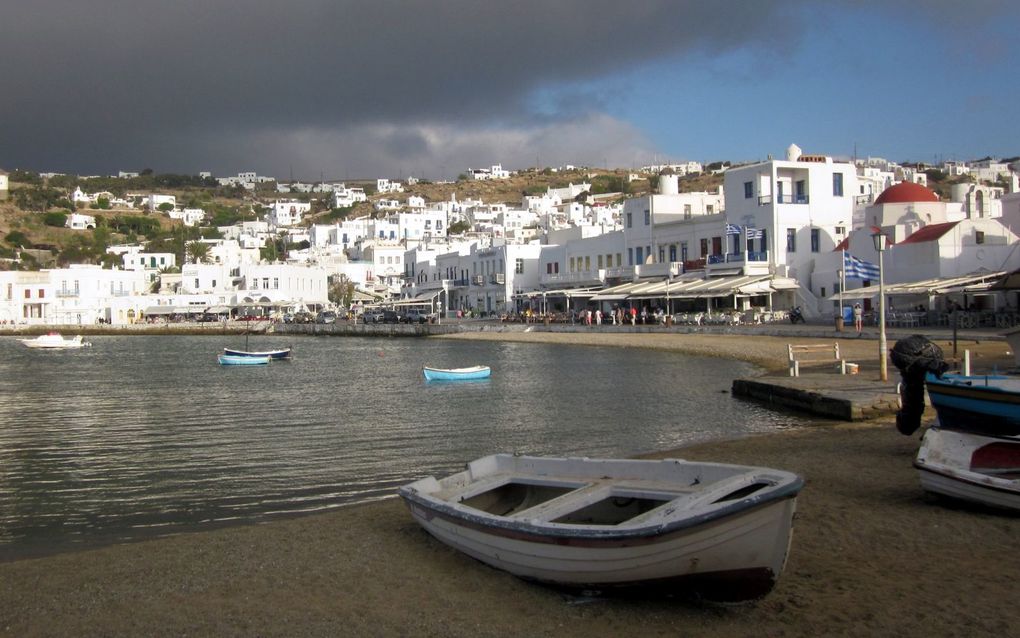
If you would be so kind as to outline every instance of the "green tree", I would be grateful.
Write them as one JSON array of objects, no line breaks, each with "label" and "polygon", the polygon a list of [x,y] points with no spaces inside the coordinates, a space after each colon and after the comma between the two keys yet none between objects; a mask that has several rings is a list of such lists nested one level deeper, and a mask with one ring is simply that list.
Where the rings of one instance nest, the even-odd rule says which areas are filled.
[{"label": "green tree", "polygon": [[67,215],[65,213],[57,212],[49,212],[44,214],[43,219],[43,223],[48,226],[55,227],[65,227],[67,219]]},{"label": "green tree", "polygon": [[162,212],[167,213],[174,210],[174,205],[168,202],[164,202],[157,206],[157,210]]},{"label": "green tree", "polygon": [[32,246],[32,244],[22,231],[11,231],[3,238],[7,243],[13,246],[19,246],[28,248]]},{"label": "green tree", "polygon": [[202,263],[204,259],[208,257],[210,249],[208,244],[198,241],[189,242],[186,247],[188,256],[190,257],[193,263]]},{"label": "green tree", "polygon": [[355,290],[355,286],[352,280],[346,275],[342,274],[338,274],[330,278],[330,281],[327,294],[329,301],[342,308],[349,308],[353,300]]},{"label": "green tree", "polygon": [[470,224],[466,221],[462,220],[449,225],[447,231],[451,235],[455,235],[462,234],[470,230]]}]

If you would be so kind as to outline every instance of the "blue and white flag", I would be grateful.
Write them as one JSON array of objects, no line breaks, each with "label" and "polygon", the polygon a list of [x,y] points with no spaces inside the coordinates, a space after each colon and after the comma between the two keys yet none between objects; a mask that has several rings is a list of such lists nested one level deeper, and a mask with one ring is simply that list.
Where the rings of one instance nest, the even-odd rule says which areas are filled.
[{"label": "blue and white flag", "polygon": [[763,236],[763,230],[750,227],[745,227],[745,237],[748,239],[761,239]]},{"label": "blue and white flag", "polygon": [[727,223],[726,226],[726,235],[741,235],[741,228],[740,226]]},{"label": "blue and white flag", "polygon": [[845,277],[849,278],[867,280],[877,280],[879,277],[879,267],[875,264],[859,259],[844,251],[844,267]]}]

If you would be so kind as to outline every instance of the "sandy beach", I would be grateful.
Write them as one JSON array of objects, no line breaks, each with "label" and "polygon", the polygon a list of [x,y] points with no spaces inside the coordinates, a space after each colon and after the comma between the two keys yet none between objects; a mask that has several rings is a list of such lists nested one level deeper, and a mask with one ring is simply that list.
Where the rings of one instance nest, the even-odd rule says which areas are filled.
[{"label": "sandy beach", "polygon": [[[396,498],[308,516],[0,564],[0,636],[555,636],[559,638],[642,635],[747,636],[1003,636],[1020,623],[1018,596],[1020,517],[953,504],[922,492],[911,463],[920,438],[899,435],[888,419],[860,424],[827,423],[788,433],[704,444],[678,450],[650,451],[649,455],[771,466],[798,472],[804,478],[789,561],[776,589],[758,603],[724,607],[672,600],[583,599],[521,581],[448,549],[421,530]],[[751,360],[773,371],[785,368],[785,339],[747,336],[478,333],[455,337],[657,348]],[[976,362],[991,365],[1010,358],[1002,342],[972,344]],[[849,356],[859,347],[862,360],[876,349],[875,341],[846,342]]]}]

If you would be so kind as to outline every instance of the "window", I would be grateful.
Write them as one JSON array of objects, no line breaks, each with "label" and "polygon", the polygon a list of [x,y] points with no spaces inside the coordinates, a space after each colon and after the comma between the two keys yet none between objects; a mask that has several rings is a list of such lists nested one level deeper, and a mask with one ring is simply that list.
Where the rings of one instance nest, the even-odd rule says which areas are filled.
[{"label": "window", "polygon": [[633,249],[628,247],[627,251],[628,257],[628,263],[629,267],[634,265],[633,253]]},{"label": "window", "polygon": [[822,286],[820,290],[820,295],[822,298],[826,297],[826,287]]},{"label": "window", "polygon": [[26,299],[30,299],[31,298],[31,294],[30,290],[26,288],[24,292],[24,296]]},{"label": "window", "polygon": [[840,197],[844,196],[843,187],[843,173],[834,173],[832,177],[833,177],[833,196]]},{"label": "window", "polygon": [[546,264],[547,270],[547,274],[552,274],[552,263],[550,262]]},{"label": "window", "polygon": [[671,263],[677,261],[677,247],[674,243],[669,246],[669,260]]},{"label": "window", "polygon": [[691,204],[684,204],[684,219],[691,219],[692,213],[692,208]]},{"label": "window", "polygon": [[515,261],[515,274],[524,274],[524,262],[523,258],[517,258]]},{"label": "window", "polygon": [[743,183],[744,189],[744,193],[745,199],[749,199],[753,197],[753,182],[749,181]]},{"label": "window", "polygon": [[839,226],[835,227],[835,234],[838,235],[844,235],[845,233],[845,227],[843,226]]},{"label": "window", "polygon": [[712,237],[712,255],[723,255],[723,246],[722,237]]},{"label": "window", "polygon": [[708,254],[708,239],[703,237],[700,241],[700,257],[705,258]]},{"label": "window", "polygon": [[985,233],[982,231],[975,231],[975,244],[985,244]]},{"label": "window", "polygon": [[603,266],[603,256],[598,254],[597,259],[597,268],[602,270]]},{"label": "window", "polygon": [[626,215],[626,227],[631,229],[632,225],[632,213],[628,212]]},{"label": "window", "polygon": [[658,252],[658,262],[661,263],[665,263],[665,248],[664,246],[660,246]]},{"label": "window", "polygon": [[586,255],[584,259],[584,270],[586,271],[590,271],[591,269],[591,263],[590,256]]},{"label": "window", "polygon": [[616,256],[616,262],[618,266],[622,266],[622,257],[621,253],[617,253]]},{"label": "window", "polygon": [[706,214],[710,215],[714,213],[714,205],[710,204],[706,204]]},{"label": "window", "polygon": [[642,264],[644,260],[643,258],[644,256],[643,248],[638,246],[635,250],[635,256],[636,264]]},{"label": "window", "polygon": [[791,228],[787,229],[787,252],[796,252],[796,230]]},{"label": "window", "polygon": [[612,254],[608,254],[604,257],[606,257],[606,266],[607,268],[611,268],[613,263],[613,258]]},{"label": "window", "polygon": [[[277,278],[273,278],[273,288],[275,289],[279,289],[279,279]],[[214,288],[215,286],[215,281],[214,283]]]},{"label": "window", "polygon": [[[200,281],[197,277],[194,282],[194,285],[196,289],[200,288]],[[256,282],[256,286],[255,286],[257,289],[257,279]]]},{"label": "window", "polygon": [[644,225],[648,226],[649,224],[650,226],[650,210],[645,208],[644,213]]},{"label": "window", "polygon": [[569,266],[569,272],[574,272],[576,271],[575,258],[576,257],[570,257]]},{"label": "window", "polygon": [[820,231],[816,228],[812,228],[810,232],[811,252],[814,253],[818,253],[820,249]]}]

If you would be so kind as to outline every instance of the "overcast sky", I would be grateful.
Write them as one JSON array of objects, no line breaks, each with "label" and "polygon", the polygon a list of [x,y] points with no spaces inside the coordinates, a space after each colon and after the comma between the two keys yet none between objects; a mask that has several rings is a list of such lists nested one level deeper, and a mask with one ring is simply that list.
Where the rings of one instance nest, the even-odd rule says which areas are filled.
[{"label": "overcast sky", "polygon": [[97,175],[150,168],[157,172],[235,174],[249,170],[283,179],[425,178],[450,180],[468,168],[576,165],[631,167],[670,160],[741,161],[781,155],[791,142],[812,153],[922,161],[1020,155],[1018,63],[1020,59],[1020,3],[1013,0],[829,1],[621,0],[362,0],[35,0],[3,3],[0,24],[0,167]]}]

